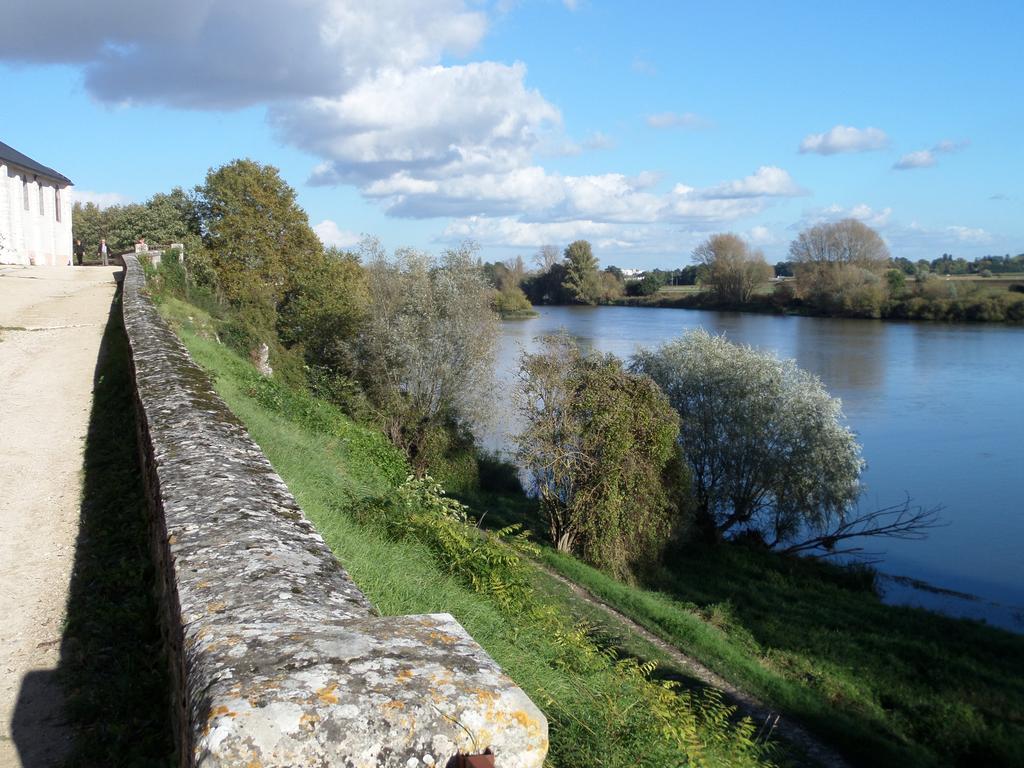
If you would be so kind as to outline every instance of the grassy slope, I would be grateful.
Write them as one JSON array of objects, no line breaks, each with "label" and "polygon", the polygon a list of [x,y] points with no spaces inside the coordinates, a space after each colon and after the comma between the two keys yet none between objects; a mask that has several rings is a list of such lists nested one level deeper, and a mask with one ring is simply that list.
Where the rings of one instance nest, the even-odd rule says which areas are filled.
[{"label": "grassy slope", "polygon": [[658,592],[630,588],[576,561],[549,551],[544,554],[548,564],[668,641],[696,656],[725,677],[795,716],[865,765],[914,766],[949,765],[1024,765],[1024,638],[971,622],[951,619],[917,609],[886,606],[869,592],[843,584],[826,569],[723,547],[719,553],[688,552],[652,581]]},{"label": "grassy slope", "polygon": [[[384,438],[343,419],[336,424],[335,435],[314,432],[262,406],[250,396],[251,366],[209,337],[209,320],[194,308],[169,298],[161,307],[187,345],[195,360],[214,375],[217,390],[250,431],[334,552],[383,615],[450,612],[547,714],[551,728],[550,764],[572,766],[664,765],[658,758],[645,757],[653,744],[640,741],[634,724],[638,715],[630,689],[600,669],[565,664],[564,639],[552,635],[549,627],[510,621],[489,599],[442,572],[424,546],[386,539],[377,529],[354,522],[347,512],[358,499],[384,495],[394,483],[393,466],[381,471],[377,440]],[[550,587],[550,579],[537,570],[538,592],[547,595],[559,615],[572,615],[569,606]],[[712,759],[707,765],[728,764]]]}]

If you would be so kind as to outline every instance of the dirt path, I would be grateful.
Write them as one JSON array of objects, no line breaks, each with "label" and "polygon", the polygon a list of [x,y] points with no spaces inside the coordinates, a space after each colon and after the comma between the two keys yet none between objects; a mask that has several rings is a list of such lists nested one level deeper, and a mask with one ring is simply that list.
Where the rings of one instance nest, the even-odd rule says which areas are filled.
[{"label": "dirt path", "polygon": [[775,722],[773,737],[785,739],[810,758],[814,764],[828,768],[850,768],[850,764],[840,755],[799,724],[788,718],[784,714],[770,708],[755,697],[737,688],[695,659],[685,654],[677,647],[665,641],[613,607],[605,603],[580,585],[545,567],[548,574],[571,590],[576,597],[604,611],[611,620],[625,627],[665,653],[680,670],[695,679],[722,692],[730,703],[737,707],[741,714],[748,716],[757,724]]},{"label": "dirt path", "polygon": [[81,489],[83,447],[89,418],[94,370],[115,287],[114,268],[20,267],[0,266],[0,618],[0,767],[21,766],[36,768],[52,765],[66,754],[71,740],[61,716],[62,693],[54,672],[58,663],[64,612],[77,532]]}]

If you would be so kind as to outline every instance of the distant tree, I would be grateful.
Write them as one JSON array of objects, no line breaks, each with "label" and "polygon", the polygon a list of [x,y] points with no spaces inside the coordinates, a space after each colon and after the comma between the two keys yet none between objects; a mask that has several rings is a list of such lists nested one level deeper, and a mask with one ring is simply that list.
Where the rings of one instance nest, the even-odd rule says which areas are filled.
[{"label": "distant tree", "polygon": [[566,266],[561,262],[556,261],[546,271],[530,275],[525,278],[522,285],[523,290],[532,304],[543,304],[555,305],[568,304],[573,301],[573,297],[566,288],[567,272]]},{"label": "distant tree", "polygon": [[893,260],[893,266],[903,272],[907,276],[914,276],[917,271],[915,264],[905,257],[895,257]]},{"label": "distant tree", "polygon": [[664,542],[669,529],[668,502],[662,484],[662,473],[675,452],[674,442],[678,431],[676,417],[665,397],[649,378],[628,373],[614,355],[583,354],[572,339],[564,335],[543,338],[540,352],[521,356],[517,405],[526,427],[516,437],[519,461],[527,471],[547,523],[550,539],[559,551],[579,554],[584,560],[621,578],[637,560],[651,559]]},{"label": "distant tree", "polygon": [[800,233],[790,246],[790,254],[794,260],[798,295],[812,305],[828,311],[878,317],[885,295],[885,287],[880,278],[890,266],[890,251],[876,231],[856,219],[845,219],[838,222],[818,225]]},{"label": "distant tree", "polygon": [[489,414],[493,389],[493,368],[499,329],[498,319],[491,307],[492,291],[476,258],[477,246],[469,242],[444,252],[439,260],[415,250],[403,249],[388,257],[378,242],[370,239],[360,246],[366,268],[369,298],[366,317],[356,344],[359,380],[388,436],[406,452],[418,472],[427,470],[426,444],[438,430],[473,426]]},{"label": "distant tree", "polygon": [[904,293],[906,289],[906,274],[900,269],[891,269],[886,272],[886,279],[888,286],[890,295],[894,297],[898,297]]},{"label": "distant tree", "polygon": [[794,276],[793,267],[793,263],[789,261],[779,261],[774,265],[773,269],[775,277],[790,277]]},{"label": "distant tree", "polygon": [[666,283],[666,279],[663,272],[652,271],[646,273],[642,279],[631,284],[631,295],[648,296],[656,294]]},{"label": "distant tree", "polygon": [[860,515],[853,508],[861,492],[859,478],[864,464],[854,434],[844,425],[840,401],[831,397],[817,377],[786,361],[698,330],[653,350],[640,350],[632,361],[632,370],[651,376],[668,396],[680,419],[679,445],[691,472],[698,524],[710,538],[756,536],[769,547],[792,551],[820,550],[828,554],[856,551],[858,547],[839,548],[839,543],[858,536],[887,535],[908,538],[922,536],[924,530],[935,522],[936,510],[914,511],[907,505]]},{"label": "distant tree", "polygon": [[543,245],[533,257],[535,265],[536,263],[539,272],[549,272],[553,266],[561,260],[561,253],[558,247],[554,245]]},{"label": "distant tree", "polygon": [[701,269],[698,265],[689,265],[675,272],[677,276],[674,284],[681,285],[695,285],[697,284]]},{"label": "distant tree", "polygon": [[565,248],[565,261],[566,277],[563,285],[575,303],[594,304],[598,303],[602,292],[600,279],[598,275],[598,260],[594,257],[590,243],[584,240],[577,240]]},{"label": "distant tree", "polygon": [[625,292],[625,285],[624,280],[621,275],[609,270],[605,270],[598,273],[599,281],[599,287],[598,302],[605,303],[611,302],[623,296]]},{"label": "distant tree", "polygon": [[[102,237],[106,237],[106,228],[104,218],[104,213],[94,202],[75,202],[73,206],[72,221],[73,239],[80,239],[86,249],[86,253],[91,255],[96,249]],[[114,248],[112,243],[110,248]]]},{"label": "distant tree", "polygon": [[756,288],[771,277],[772,271],[761,252],[752,250],[743,239],[734,234],[727,233],[713,235],[697,247],[693,253],[693,260],[705,268],[704,283],[709,286],[719,301],[731,304],[743,304],[748,302]]}]

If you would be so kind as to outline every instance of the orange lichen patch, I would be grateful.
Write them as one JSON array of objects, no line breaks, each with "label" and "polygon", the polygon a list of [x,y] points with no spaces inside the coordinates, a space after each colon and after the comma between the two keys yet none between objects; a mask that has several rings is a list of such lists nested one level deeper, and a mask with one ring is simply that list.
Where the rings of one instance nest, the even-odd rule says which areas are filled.
[{"label": "orange lichen patch", "polygon": [[246,768],[261,768],[262,764],[257,760],[252,760],[246,763]]},{"label": "orange lichen patch", "polygon": [[451,634],[440,632],[435,630],[429,633],[429,637],[434,640],[436,640],[447,645],[451,645],[459,642],[459,638]]},{"label": "orange lichen patch", "polygon": [[201,580],[195,584],[195,589],[207,589],[211,586],[209,582],[204,580]]},{"label": "orange lichen patch", "polygon": [[340,699],[334,692],[338,687],[337,683],[332,682],[323,688],[318,690],[316,694],[321,703],[328,704],[337,704]]},{"label": "orange lichen patch", "polygon": [[399,700],[392,700],[384,704],[384,708],[388,709],[401,710],[405,708],[406,702]]},{"label": "orange lichen patch", "polygon": [[319,716],[311,713],[304,713],[300,719],[300,727],[305,730],[309,731],[313,731],[320,719]]},{"label": "orange lichen patch", "polygon": [[[531,737],[535,736],[543,732],[543,730],[539,721],[531,717],[525,712],[521,710],[517,710],[510,716],[523,728],[524,728]],[[545,750],[547,747],[547,739],[544,738]]]},{"label": "orange lichen patch", "polygon": [[405,682],[411,679],[415,675],[411,669],[404,669],[399,671],[395,679],[399,682]]},{"label": "orange lichen patch", "polygon": [[222,602],[214,602],[207,605],[207,610],[212,613],[218,613],[222,612],[227,608],[226,603]]}]

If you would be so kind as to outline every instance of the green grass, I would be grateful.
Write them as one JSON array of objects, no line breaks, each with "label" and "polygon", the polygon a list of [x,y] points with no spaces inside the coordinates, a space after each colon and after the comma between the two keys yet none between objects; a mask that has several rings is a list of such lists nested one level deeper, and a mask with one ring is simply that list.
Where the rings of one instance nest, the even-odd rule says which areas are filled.
[{"label": "green grass", "polygon": [[154,595],[155,575],[150,556],[146,503],[139,463],[128,349],[121,318],[119,291],[102,340],[94,381],[93,402],[85,446],[83,499],[61,651],[60,672],[67,694],[67,718],[77,736],[67,766],[171,766],[174,748],[171,728],[168,665],[162,649],[157,603]]},{"label": "green grass", "polygon": [[695,765],[756,765],[760,748],[750,748],[753,726],[731,724],[723,707],[684,691],[677,696],[628,661],[617,661],[568,619],[573,613],[568,598],[551,587],[551,578],[527,563],[537,602],[520,615],[510,615],[488,594],[475,591],[421,542],[390,538],[381,527],[357,522],[355,512],[365,502],[388,496],[405,472],[400,458],[386,447],[381,435],[351,422],[327,404],[314,402],[308,395],[287,392],[259,380],[249,364],[215,340],[215,320],[199,310],[171,298],[161,301],[161,311],[174,325],[197,362],[213,374],[217,390],[244,424],[289,486],[301,506],[356,582],[384,615],[450,612],[546,713],[550,728],[549,764],[556,766],[663,766],[681,763],[670,747],[671,728],[687,733]]},{"label": "green grass", "polygon": [[887,606],[853,578],[836,569],[725,546],[712,551],[691,550],[680,553],[669,567],[650,579],[654,592],[626,586],[568,557],[545,551],[545,562],[653,632],[702,661],[725,678],[794,716],[861,764],[875,766],[1024,765],[1024,638],[972,622],[952,619],[918,609]]}]

